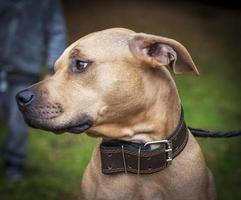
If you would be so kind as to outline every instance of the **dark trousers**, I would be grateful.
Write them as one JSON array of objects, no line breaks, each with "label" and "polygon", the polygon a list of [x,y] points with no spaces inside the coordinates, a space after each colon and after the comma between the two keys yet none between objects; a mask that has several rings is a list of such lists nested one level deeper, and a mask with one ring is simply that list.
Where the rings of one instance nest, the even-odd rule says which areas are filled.
[{"label": "dark trousers", "polygon": [[[17,83],[15,84],[10,84],[6,92],[0,93],[0,113],[2,113],[4,118],[8,119],[7,120],[7,138],[3,146],[3,152],[2,150],[4,160],[8,162],[12,162],[18,164],[23,164],[26,160],[27,153],[28,133],[28,127],[24,121],[22,115],[18,109],[17,104],[15,99],[16,93],[23,89],[24,89],[30,85],[31,85],[31,83],[27,84],[28,83]],[[2,125],[3,120],[0,120],[1,124],[0,125]]]}]

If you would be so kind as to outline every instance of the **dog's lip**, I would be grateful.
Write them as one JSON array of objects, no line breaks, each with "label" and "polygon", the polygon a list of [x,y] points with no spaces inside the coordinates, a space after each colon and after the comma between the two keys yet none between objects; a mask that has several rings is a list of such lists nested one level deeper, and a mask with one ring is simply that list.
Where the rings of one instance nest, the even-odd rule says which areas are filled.
[{"label": "dog's lip", "polygon": [[58,133],[68,132],[70,133],[79,134],[84,132],[93,126],[93,122],[92,118],[91,118],[88,116],[84,116],[81,121],[81,122],[76,125],[74,125],[63,127],[59,129],[52,130],[53,132]]},{"label": "dog's lip", "polygon": [[88,122],[85,123],[80,125],[69,127],[68,126],[65,130],[65,132],[75,133],[76,134],[82,133],[87,130],[92,126],[92,124]]},{"label": "dog's lip", "polygon": [[67,132],[76,134],[80,134],[84,132],[93,126],[89,123],[85,123],[83,124],[69,127],[59,128],[45,128],[43,127],[39,128],[39,127],[32,124],[28,124],[33,128],[42,129],[44,130],[53,132],[57,134],[61,134]]},{"label": "dog's lip", "polygon": [[65,125],[60,126],[49,123],[49,120],[37,118],[29,117],[26,115],[24,115],[25,122],[31,127],[33,128],[40,129],[53,132],[57,134],[60,134],[66,132],[77,134],[80,134],[84,132],[93,126],[94,121],[93,118],[86,114],[82,114],[82,116],[78,118],[79,119],[65,124]]}]

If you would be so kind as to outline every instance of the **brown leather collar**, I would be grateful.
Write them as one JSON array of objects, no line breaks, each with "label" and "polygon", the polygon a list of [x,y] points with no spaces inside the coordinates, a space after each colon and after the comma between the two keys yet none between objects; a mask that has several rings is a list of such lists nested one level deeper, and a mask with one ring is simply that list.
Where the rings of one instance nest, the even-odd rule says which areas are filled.
[{"label": "brown leather collar", "polygon": [[[127,142],[118,140],[113,140],[109,141],[103,140],[100,146],[102,169],[103,174],[111,174],[123,172],[127,173],[128,172],[138,174],[149,174],[160,171],[167,167],[171,164],[173,159],[180,154],[186,145],[188,140],[188,133],[187,128],[185,124],[184,119],[183,109],[181,109],[181,114],[179,124],[175,130],[167,140],[164,140],[149,142],[145,144],[139,144],[131,142]],[[152,150],[150,146],[152,144],[161,144],[158,148]]]}]

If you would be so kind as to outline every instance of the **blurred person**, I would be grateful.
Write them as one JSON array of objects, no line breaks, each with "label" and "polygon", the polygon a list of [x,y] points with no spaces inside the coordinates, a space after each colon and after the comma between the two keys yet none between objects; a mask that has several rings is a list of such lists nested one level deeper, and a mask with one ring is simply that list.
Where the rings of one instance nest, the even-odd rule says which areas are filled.
[{"label": "blurred person", "polygon": [[[7,120],[7,138],[2,149],[2,153],[5,165],[5,177],[9,180],[21,180],[24,176],[24,166],[26,162],[28,137],[28,128],[23,119],[17,107],[15,100],[15,96],[17,92],[38,81],[43,71],[47,71],[48,75],[53,73],[53,65],[55,61],[65,48],[66,44],[66,29],[61,7],[59,0],[44,0],[40,1],[32,0],[0,0],[0,42],[1,46],[0,53],[0,115],[4,115]],[[44,65],[48,68],[43,69]]]}]

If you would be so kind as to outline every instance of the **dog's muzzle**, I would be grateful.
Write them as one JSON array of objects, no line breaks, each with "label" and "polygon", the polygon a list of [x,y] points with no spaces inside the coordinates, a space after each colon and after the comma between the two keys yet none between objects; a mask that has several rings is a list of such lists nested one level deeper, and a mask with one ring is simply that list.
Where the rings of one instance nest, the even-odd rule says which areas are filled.
[{"label": "dog's muzzle", "polygon": [[30,89],[26,89],[21,91],[16,95],[16,99],[19,109],[22,113],[24,117],[25,122],[31,127],[45,130],[54,132],[55,133],[59,133],[68,132],[78,134],[76,133],[81,133],[92,127],[93,123],[93,118],[88,115],[84,113],[69,122],[59,124],[56,122],[58,117],[60,117],[64,112],[62,105],[56,102],[49,102],[46,100],[41,98],[42,95],[37,93]]}]

